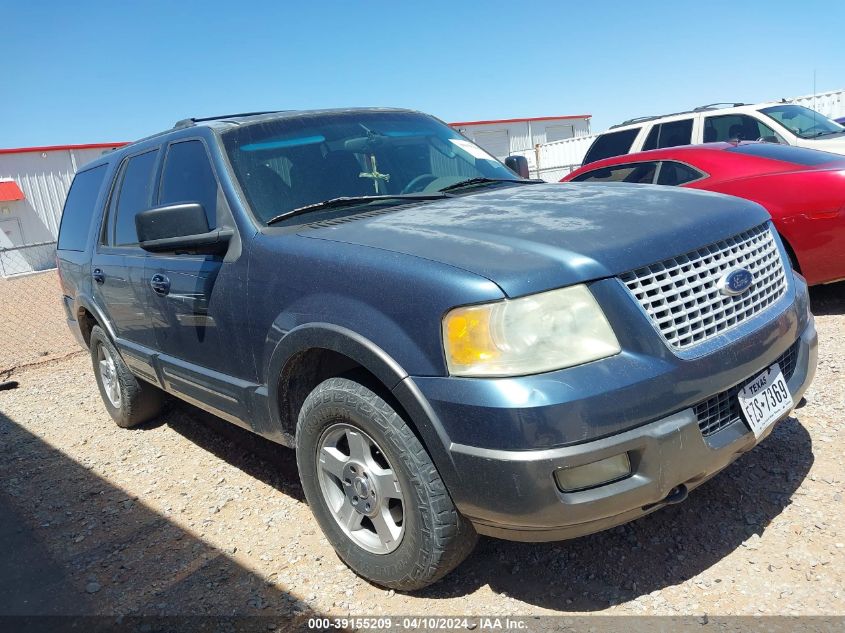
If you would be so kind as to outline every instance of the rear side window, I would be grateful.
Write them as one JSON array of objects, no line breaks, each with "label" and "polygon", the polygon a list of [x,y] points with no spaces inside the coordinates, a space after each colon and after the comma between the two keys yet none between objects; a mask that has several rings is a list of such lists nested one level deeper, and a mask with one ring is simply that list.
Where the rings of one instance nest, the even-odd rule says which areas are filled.
[{"label": "rear side window", "polygon": [[623,164],[600,168],[583,174],[573,179],[574,182],[622,182],[644,184],[652,184],[656,169],[656,162],[650,161],[644,162]]},{"label": "rear side window", "polygon": [[734,140],[753,140],[764,139],[771,142],[784,142],[782,138],[771,128],[755,118],[748,115],[736,114],[723,115],[706,117],[704,121],[704,133],[703,138],[704,142],[720,142]]},{"label": "rear side window", "polygon": [[589,149],[583,161],[583,165],[607,158],[627,154],[641,128],[634,128],[616,132],[612,132],[600,135],[593,143]]},{"label": "rear side window", "polygon": [[118,246],[133,245],[138,243],[137,233],[135,225],[135,217],[139,212],[149,209],[152,205],[153,178],[158,149],[130,158],[124,168],[117,200],[113,245]]},{"label": "rear side window", "polygon": [[654,125],[651,130],[642,149],[644,151],[690,144],[692,135],[693,118],[668,122]]},{"label": "rear side window", "polygon": [[84,251],[87,243],[88,235],[95,209],[96,202],[105,177],[107,165],[102,165],[92,169],[77,173],[73,181],[64,206],[59,233],[57,249],[61,250]]},{"label": "rear side window", "polygon": [[159,201],[160,205],[187,202],[197,202],[203,205],[208,220],[209,228],[216,228],[217,183],[203,142],[196,140],[173,143],[168,149],[163,170]]},{"label": "rear side window", "polygon": [[673,161],[663,161],[661,166],[657,184],[661,185],[678,186],[697,180],[707,175],[685,164]]}]

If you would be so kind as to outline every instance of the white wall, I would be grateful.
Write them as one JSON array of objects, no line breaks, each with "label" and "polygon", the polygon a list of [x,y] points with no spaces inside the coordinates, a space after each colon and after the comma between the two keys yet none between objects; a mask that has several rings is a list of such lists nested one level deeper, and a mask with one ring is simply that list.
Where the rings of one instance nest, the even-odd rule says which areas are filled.
[{"label": "white wall", "polygon": [[[548,138],[579,137],[590,134],[590,118],[575,118],[573,119],[551,119],[536,121],[523,121],[507,123],[489,123],[477,125],[452,126],[456,129],[501,160],[512,154],[525,155],[531,168],[535,169],[536,157],[532,154],[536,145],[546,143]],[[507,145],[502,141],[504,133],[508,138]],[[506,146],[509,153],[503,153]]]},{"label": "white wall", "polygon": [[24,201],[0,202],[0,219],[18,218],[20,224],[23,242],[27,244],[56,240],[61,213],[72,178],[78,169],[101,155],[104,149],[65,149],[46,151],[31,151],[0,154],[0,180],[13,180],[19,185],[25,196]]},{"label": "white wall", "polygon": [[598,135],[592,134],[543,144],[534,150],[522,153],[528,160],[531,170],[532,177],[539,178],[549,182],[557,182],[566,175],[580,166],[587,151],[592,143]]}]

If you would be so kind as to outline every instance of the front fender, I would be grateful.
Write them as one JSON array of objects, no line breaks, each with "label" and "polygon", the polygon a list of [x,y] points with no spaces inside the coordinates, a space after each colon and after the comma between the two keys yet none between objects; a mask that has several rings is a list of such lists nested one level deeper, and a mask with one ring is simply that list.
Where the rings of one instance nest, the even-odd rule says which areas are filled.
[{"label": "front fender", "polygon": [[288,362],[299,353],[316,348],[334,351],[351,359],[376,376],[390,390],[408,375],[393,358],[372,342],[348,328],[328,323],[313,323],[296,327],[286,334],[278,343],[272,353],[267,370],[268,395],[271,401],[271,413],[275,419],[281,420],[279,405],[279,378]]},{"label": "front fender", "polygon": [[[279,341],[272,353],[267,371],[267,392],[271,423],[278,429],[283,427],[283,417],[280,378],[288,362],[301,352],[316,348],[334,351],[351,359],[375,376],[392,394],[403,408],[407,417],[406,422],[411,425],[426,448],[448,489],[454,489],[459,479],[448,449],[449,439],[436,415],[408,374],[397,361],[375,343],[348,328],[328,323],[312,323],[295,327]],[[292,444],[293,437],[286,437],[284,442]]]}]

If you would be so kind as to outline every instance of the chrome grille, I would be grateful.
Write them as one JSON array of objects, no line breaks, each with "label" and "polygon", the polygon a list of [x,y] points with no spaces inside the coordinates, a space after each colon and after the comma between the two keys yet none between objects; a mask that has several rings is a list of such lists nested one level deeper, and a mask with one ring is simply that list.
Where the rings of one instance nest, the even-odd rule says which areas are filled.
[{"label": "chrome grille", "polygon": [[[775,303],[785,292],[787,286],[785,272],[776,241],[768,225],[764,224],[730,238],[680,256],[625,273],[620,277],[670,345],[677,350],[682,350],[706,341],[739,324]],[[745,268],[753,274],[753,282],[750,289],[737,296],[726,296],[719,291],[717,284],[726,273],[737,268]]]},{"label": "chrome grille", "polygon": [[[696,405],[694,409],[702,435],[708,436],[735,422],[741,418],[741,414],[737,395],[741,389],[759,375],[762,371],[751,378]],[[790,348],[775,361],[779,366],[787,382],[792,376],[796,368],[799,343],[797,340]]]}]

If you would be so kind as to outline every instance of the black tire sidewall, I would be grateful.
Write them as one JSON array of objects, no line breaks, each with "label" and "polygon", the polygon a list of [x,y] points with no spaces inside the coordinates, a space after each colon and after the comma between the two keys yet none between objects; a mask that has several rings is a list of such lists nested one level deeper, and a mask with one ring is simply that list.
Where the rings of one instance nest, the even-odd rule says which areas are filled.
[{"label": "black tire sidewall", "polygon": [[[94,327],[90,339],[90,351],[95,377],[103,403],[110,415],[120,426],[124,426],[126,417],[124,409],[126,401],[125,389],[121,378],[121,373],[119,365],[123,362],[113,345],[99,327]],[[103,382],[99,362],[98,354],[100,346],[106,348],[114,360],[121,394],[120,408],[113,405],[107,394]]]},{"label": "black tire sidewall", "polygon": [[[419,567],[426,567],[419,554],[424,551],[430,551],[431,547],[423,547],[421,539],[432,530],[431,517],[425,515],[434,511],[428,499],[427,491],[414,483],[411,471],[414,467],[404,455],[408,448],[400,432],[389,424],[389,416],[382,410],[364,404],[363,408],[371,413],[367,415],[350,403],[350,393],[344,393],[344,398],[325,399],[309,410],[297,429],[297,459],[302,484],[312,512],[329,541],[346,564],[379,584],[396,583],[407,577]],[[377,554],[367,551],[352,541],[339,527],[323,496],[318,478],[317,451],[320,440],[327,429],[338,423],[343,423],[360,429],[376,441],[386,456],[398,479],[404,494],[403,512],[404,533],[401,544],[389,554]],[[419,441],[411,433],[414,443]]]}]

